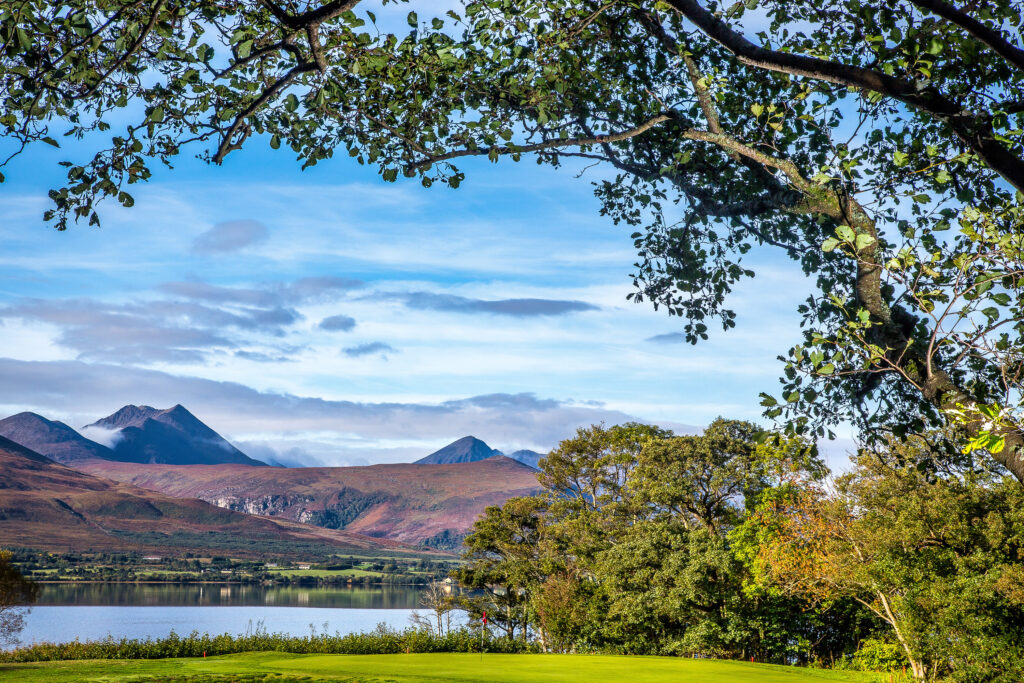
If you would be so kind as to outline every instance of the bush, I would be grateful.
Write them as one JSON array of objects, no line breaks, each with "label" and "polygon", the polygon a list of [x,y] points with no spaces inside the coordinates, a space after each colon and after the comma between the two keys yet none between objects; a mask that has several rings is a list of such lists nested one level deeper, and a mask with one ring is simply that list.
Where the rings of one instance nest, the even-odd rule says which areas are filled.
[{"label": "bush", "polygon": [[[251,633],[233,636],[228,634],[214,635],[195,632],[183,637],[173,633],[162,639],[127,639],[61,643],[40,643],[0,653],[0,662],[7,663],[93,659],[154,659],[211,656],[249,652],[273,651],[300,654],[387,654],[443,652],[480,652],[481,640],[478,632],[464,628],[439,636],[429,630],[410,628],[399,631],[380,624],[373,632],[347,634],[312,634],[300,637],[268,632],[260,627]],[[536,643],[506,637],[484,639],[483,645],[486,652],[505,653],[527,653],[540,652]]]},{"label": "bush", "polygon": [[859,649],[843,662],[842,668],[846,668],[859,671],[888,672],[900,671],[907,666],[908,661],[903,650],[898,644],[879,638],[867,638],[861,642]]}]

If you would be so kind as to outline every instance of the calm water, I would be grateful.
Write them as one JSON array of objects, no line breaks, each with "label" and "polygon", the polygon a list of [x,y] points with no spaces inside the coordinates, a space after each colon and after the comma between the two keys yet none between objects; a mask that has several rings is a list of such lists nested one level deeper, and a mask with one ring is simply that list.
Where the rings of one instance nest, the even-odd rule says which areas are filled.
[{"label": "calm water", "polygon": [[38,602],[26,619],[26,627],[21,636],[22,643],[101,639],[106,637],[155,638],[166,636],[172,631],[184,635],[192,631],[240,634],[261,625],[268,631],[307,636],[311,632],[346,633],[372,630],[379,622],[398,628],[408,627],[410,614],[418,605],[420,591],[406,587],[352,588],[314,588],[225,585],[46,584]]}]

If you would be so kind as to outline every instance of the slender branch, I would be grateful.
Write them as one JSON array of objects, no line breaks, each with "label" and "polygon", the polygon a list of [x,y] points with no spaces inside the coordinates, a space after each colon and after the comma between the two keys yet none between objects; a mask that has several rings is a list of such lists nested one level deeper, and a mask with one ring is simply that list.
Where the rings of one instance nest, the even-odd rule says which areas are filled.
[{"label": "slender branch", "polygon": [[295,77],[302,73],[314,70],[316,67],[315,63],[303,63],[294,67],[263,91],[263,93],[238,115],[224,135],[216,153],[213,158],[213,162],[217,164],[222,163],[227,154],[239,148],[240,144],[231,142],[235,135],[241,127],[244,121],[291,82]]},{"label": "slender branch", "polygon": [[482,148],[453,150],[439,155],[429,156],[421,161],[410,164],[408,168],[412,170],[419,170],[437,163],[460,157],[471,156],[485,156],[494,153],[501,155],[529,153],[564,147],[589,146],[623,141],[640,135],[660,124],[673,119],[669,114],[660,114],[631,129],[617,133],[586,138],[578,138],[551,140],[534,144],[518,146],[495,146]]},{"label": "slender branch", "polygon": [[153,8],[152,13],[147,23],[136,39],[126,51],[118,59],[81,98],[86,99],[92,96],[111,74],[116,71],[136,52],[155,25],[159,17],[160,11],[164,4],[164,0],[157,0]]}]

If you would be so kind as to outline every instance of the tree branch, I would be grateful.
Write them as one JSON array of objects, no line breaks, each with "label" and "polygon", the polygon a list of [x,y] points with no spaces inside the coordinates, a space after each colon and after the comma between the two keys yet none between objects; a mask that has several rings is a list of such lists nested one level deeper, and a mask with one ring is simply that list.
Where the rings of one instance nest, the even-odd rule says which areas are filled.
[{"label": "tree branch", "polygon": [[106,72],[102,74],[98,80],[81,98],[86,99],[93,95],[107,78],[116,71],[136,52],[155,25],[159,17],[160,11],[164,4],[164,0],[157,0],[154,6],[149,20],[136,39],[131,45]]},{"label": "tree branch", "polygon": [[965,30],[976,39],[990,48],[1018,69],[1024,71],[1024,50],[1010,43],[1001,32],[991,28],[942,0],[910,0],[911,3],[923,9],[928,10]]},{"label": "tree branch", "polygon": [[740,62],[757,68],[874,91],[897,100],[947,124],[953,133],[989,167],[1017,189],[1024,192],[1024,160],[1013,154],[998,140],[987,117],[975,115],[967,111],[935,89],[869,69],[818,58],[767,49],[753,43],[706,9],[696,0],[667,0],[672,7],[710,38],[735,55]]},{"label": "tree branch", "polygon": [[534,144],[518,146],[495,146],[483,148],[455,150],[423,159],[407,166],[411,170],[420,170],[436,163],[460,157],[471,156],[485,156],[494,153],[501,155],[529,153],[564,147],[572,147],[596,145],[623,141],[640,135],[654,127],[674,118],[667,114],[660,114],[632,129],[608,135],[600,135],[589,138],[578,138],[551,140]]}]

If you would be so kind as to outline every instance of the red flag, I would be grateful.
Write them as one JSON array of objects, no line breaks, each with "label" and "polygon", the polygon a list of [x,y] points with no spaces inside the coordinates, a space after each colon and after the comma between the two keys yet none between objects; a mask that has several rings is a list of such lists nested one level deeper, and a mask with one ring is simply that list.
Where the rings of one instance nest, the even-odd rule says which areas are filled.
[{"label": "red flag", "polygon": [[486,611],[483,611],[482,618],[483,625],[486,626],[487,624],[487,616]]}]

